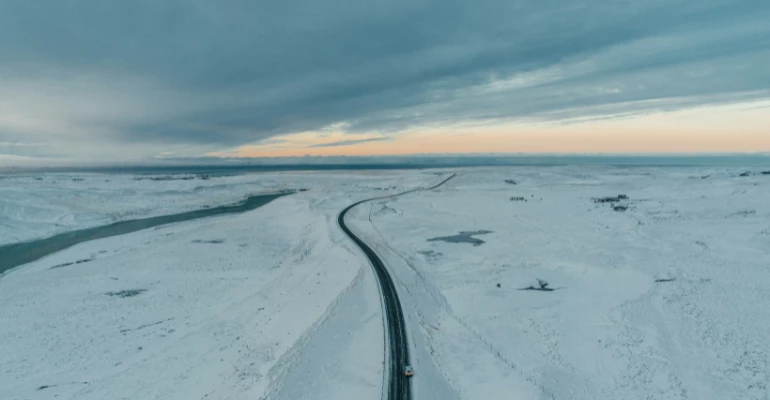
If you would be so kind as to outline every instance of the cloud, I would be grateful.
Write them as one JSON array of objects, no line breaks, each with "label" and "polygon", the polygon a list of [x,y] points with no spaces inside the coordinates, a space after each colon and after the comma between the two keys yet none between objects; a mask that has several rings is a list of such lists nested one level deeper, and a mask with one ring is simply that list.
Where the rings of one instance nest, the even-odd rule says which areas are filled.
[{"label": "cloud", "polygon": [[188,0],[95,2],[83,0],[4,0],[0,6],[0,142],[35,141],[58,144],[58,152],[99,157],[130,153],[149,157],[162,151],[203,152],[247,144],[286,133],[316,131],[346,120],[345,130],[351,133],[378,132],[384,134],[423,127],[529,119],[555,120],[655,112],[661,107],[686,107],[768,97],[770,87],[766,67],[770,61],[770,3],[765,0],[654,0],[638,1],[598,0],[588,3],[569,0],[533,0],[517,1],[403,0],[375,3],[352,0],[261,2]]},{"label": "cloud", "polygon": [[49,144],[43,143],[38,143],[16,142],[0,142],[0,147],[33,147],[46,146]]},{"label": "cloud", "polygon": [[344,140],[327,143],[314,144],[308,147],[314,148],[331,147],[335,147],[348,146],[358,144],[371,142],[393,140],[388,137],[378,137],[376,138],[359,139],[351,140]]}]

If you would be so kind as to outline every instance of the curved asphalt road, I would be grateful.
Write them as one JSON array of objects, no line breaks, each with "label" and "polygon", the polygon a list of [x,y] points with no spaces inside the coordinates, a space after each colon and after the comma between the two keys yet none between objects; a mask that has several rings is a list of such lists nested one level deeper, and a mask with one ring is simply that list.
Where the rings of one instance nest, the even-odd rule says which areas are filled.
[{"label": "curved asphalt road", "polygon": [[357,202],[345,208],[338,216],[338,225],[356,244],[364,253],[370,261],[378,279],[382,294],[386,319],[387,338],[389,339],[389,379],[387,400],[412,400],[410,380],[404,374],[404,367],[409,365],[409,351],[405,323],[397,291],[391,277],[382,261],[371,248],[351,231],[346,225],[344,220],[348,211],[365,202],[390,198],[420,190],[434,190],[456,176],[453,174],[437,185],[427,188],[420,188],[393,195],[373,198]]}]

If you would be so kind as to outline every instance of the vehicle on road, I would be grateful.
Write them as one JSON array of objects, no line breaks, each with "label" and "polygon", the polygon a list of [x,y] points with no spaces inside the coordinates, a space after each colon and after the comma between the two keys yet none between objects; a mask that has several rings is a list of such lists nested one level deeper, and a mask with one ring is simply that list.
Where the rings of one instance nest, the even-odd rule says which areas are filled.
[{"label": "vehicle on road", "polygon": [[406,366],[405,369],[405,376],[408,377],[412,377],[414,373],[413,370],[414,369],[410,366]]}]

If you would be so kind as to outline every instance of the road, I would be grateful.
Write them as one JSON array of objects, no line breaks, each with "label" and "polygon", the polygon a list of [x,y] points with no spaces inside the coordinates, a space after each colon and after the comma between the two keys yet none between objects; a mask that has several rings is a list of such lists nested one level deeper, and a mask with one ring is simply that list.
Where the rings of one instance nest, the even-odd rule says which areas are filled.
[{"label": "road", "polygon": [[397,291],[392,279],[383,262],[371,248],[348,228],[344,221],[347,213],[353,208],[366,202],[391,198],[421,190],[434,190],[456,176],[453,174],[436,185],[428,188],[418,188],[394,195],[378,197],[359,201],[345,208],[338,216],[338,225],[346,234],[364,253],[370,261],[379,282],[383,299],[388,346],[389,358],[388,374],[389,378],[387,396],[387,400],[412,400],[410,380],[404,374],[404,367],[410,364],[406,328],[402,310]]}]

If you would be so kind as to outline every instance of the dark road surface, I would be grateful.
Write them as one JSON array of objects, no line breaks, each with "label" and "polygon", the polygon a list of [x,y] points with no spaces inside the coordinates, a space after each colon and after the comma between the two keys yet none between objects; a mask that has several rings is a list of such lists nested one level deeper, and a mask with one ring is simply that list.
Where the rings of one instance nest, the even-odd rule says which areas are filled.
[{"label": "dark road surface", "polygon": [[[404,374],[405,366],[410,365],[406,328],[403,314],[397,291],[394,283],[384,264],[374,251],[348,228],[344,220],[348,211],[362,203],[394,197],[420,190],[433,190],[444,184],[456,175],[452,175],[436,185],[428,188],[420,188],[393,195],[378,197],[357,202],[345,208],[338,216],[338,225],[356,244],[364,253],[370,261],[377,277],[382,293],[386,323],[389,357],[389,378],[387,396],[387,400],[408,400],[412,399],[410,380]],[[416,375],[420,371],[415,371]]]}]

